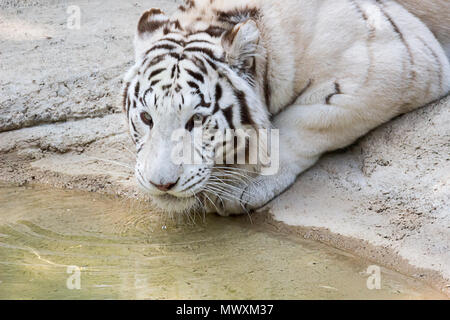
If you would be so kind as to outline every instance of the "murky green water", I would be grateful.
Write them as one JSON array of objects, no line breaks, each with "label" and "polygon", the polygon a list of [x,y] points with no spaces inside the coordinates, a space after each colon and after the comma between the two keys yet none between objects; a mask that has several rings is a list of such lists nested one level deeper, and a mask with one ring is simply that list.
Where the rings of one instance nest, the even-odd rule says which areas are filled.
[{"label": "murky green water", "polygon": [[236,299],[315,299],[380,298],[384,299],[407,298],[443,298],[438,293],[421,283],[382,268],[380,290],[368,290],[366,284],[368,276],[365,272],[370,264],[345,253],[314,242],[308,242],[266,232],[241,219],[227,219],[210,216],[206,222],[191,226],[164,222],[161,217],[150,213],[141,205],[98,195],[49,189],[38,187],[15,187],[0,183],[0,299]]}]

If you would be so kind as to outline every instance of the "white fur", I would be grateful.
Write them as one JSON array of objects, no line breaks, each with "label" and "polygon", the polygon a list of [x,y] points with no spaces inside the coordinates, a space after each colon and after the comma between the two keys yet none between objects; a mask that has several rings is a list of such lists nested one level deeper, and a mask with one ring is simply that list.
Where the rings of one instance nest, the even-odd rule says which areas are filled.
[{"label": "white fur", "polygon": [[[394,1],[358,0],[215,0],[197,0],[195,8],[188,11],[176,13],[173,18],[179,20],[184,28],[199,28],[215,22],[214,10],[226,11],[235,8],[254,7],[260,11],[262,17],[244,27],[240,41],[254,43],[254,52],[245,51],[243,56],[256,57],[257,74],[255,90],[245,89],[252,101],[250,106],[255,114],[265,115],[268,110],[273,116],[272,124],[268,124],[264,115],[259,121],[260,127],[272,126],[280,130],[280,171],[275,176],[259,176],[251,183],[240,186],[237,192],[221,202],[221,208],[209,204],[209,210],[218,211],[223,215],[243,213],[246,209],[259,208],[288,188],[301,173],[313,165],[324,153],[347,146],[371,130],[398,115],[413,110],[447,94],[450,89],[450,66],[442,45],[448,47],[448,24],[442,28],[429,14],[433,12],[449,10],[446,1],[424,1],[404,0],[398,1],[422,18],[444,43],[440,44],[426,25],[413,14]],[[264,73],[267,69],[271,92],[269,104],[265,103]],[[230,69],[225,68],[231,78],[235,81],[246,81]],[[226,52],[242,52],[238,41],[232,49],[224,47]],[[148,42],[144,45],[137,40],[138,52],[148,47]],[[236,58],[231,56],[230,65]]]}]

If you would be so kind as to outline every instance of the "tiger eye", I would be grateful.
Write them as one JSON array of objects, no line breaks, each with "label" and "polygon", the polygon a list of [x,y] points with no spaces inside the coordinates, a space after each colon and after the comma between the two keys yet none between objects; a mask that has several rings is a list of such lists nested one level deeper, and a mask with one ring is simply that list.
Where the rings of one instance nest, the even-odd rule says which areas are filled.
[{"label": "tiger eye", "polygon": [[150,126],[148,127],[153,128],[153,122],[152,118],[149,113],[145,112],[142,112],[140,115],[141,120],[143,121],[145,125]]}]

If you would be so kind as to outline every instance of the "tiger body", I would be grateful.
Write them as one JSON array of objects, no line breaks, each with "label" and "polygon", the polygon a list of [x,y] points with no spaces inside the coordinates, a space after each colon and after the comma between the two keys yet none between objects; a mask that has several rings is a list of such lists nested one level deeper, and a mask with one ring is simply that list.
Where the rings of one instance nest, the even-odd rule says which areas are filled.
[{"label": "tiger body", "polygon": [[[186,2],[170,19],[156,8],[146,12],[140,20],[135,43],[136,63],[126,77],[124,106],[127,112],[131,132],[138,151],[136,174],[140,183],[151,195],[156,205],[170,212],[188,212],[199,208],[224,215],[237,214],[262,207],[294,183],[299,174],[311,167],[324,153],[347,146],[371,130],[398,115],[413,110],[447,94],[450,89],[450,65],[443,47],[425,24],[401,5],[391,0],[236,0],[198,0]],[[177,165],[168,160],[173,147],[169,135],[180,126],[192,130],[193,119],[197,119],[204,128],[221,130],[246,127],[279,129],[280,169],[273,175],[258,175],[258,167],[247,165],[225,167],[210,163],[191,165]],[[436,27],[436,33],[445,38],[442,28]],[[399,1],[414,6],[412,0]],[[214,153],[204,145],[198,148]]]}]

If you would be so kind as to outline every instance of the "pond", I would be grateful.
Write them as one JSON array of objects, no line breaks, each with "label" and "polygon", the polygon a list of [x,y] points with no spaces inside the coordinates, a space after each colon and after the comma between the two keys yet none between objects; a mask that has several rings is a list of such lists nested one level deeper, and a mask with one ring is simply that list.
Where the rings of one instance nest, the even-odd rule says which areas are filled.
[{"label": "pond", "polygon": [[17,187],[2,183],[0,187],[0,299],[376,299],[404,299],[445,298],[436,291],[415,279],[381,268],[380,289],[369,290],[367,269],[373,263],[316,242],[302,240],[292,236],[275,234],[251,223],[250,219],[223,218],[211,216],[198,220],[195,224],[174,222],[164,216],[150,213],[146,204],[102,195],[32,186]]}]

